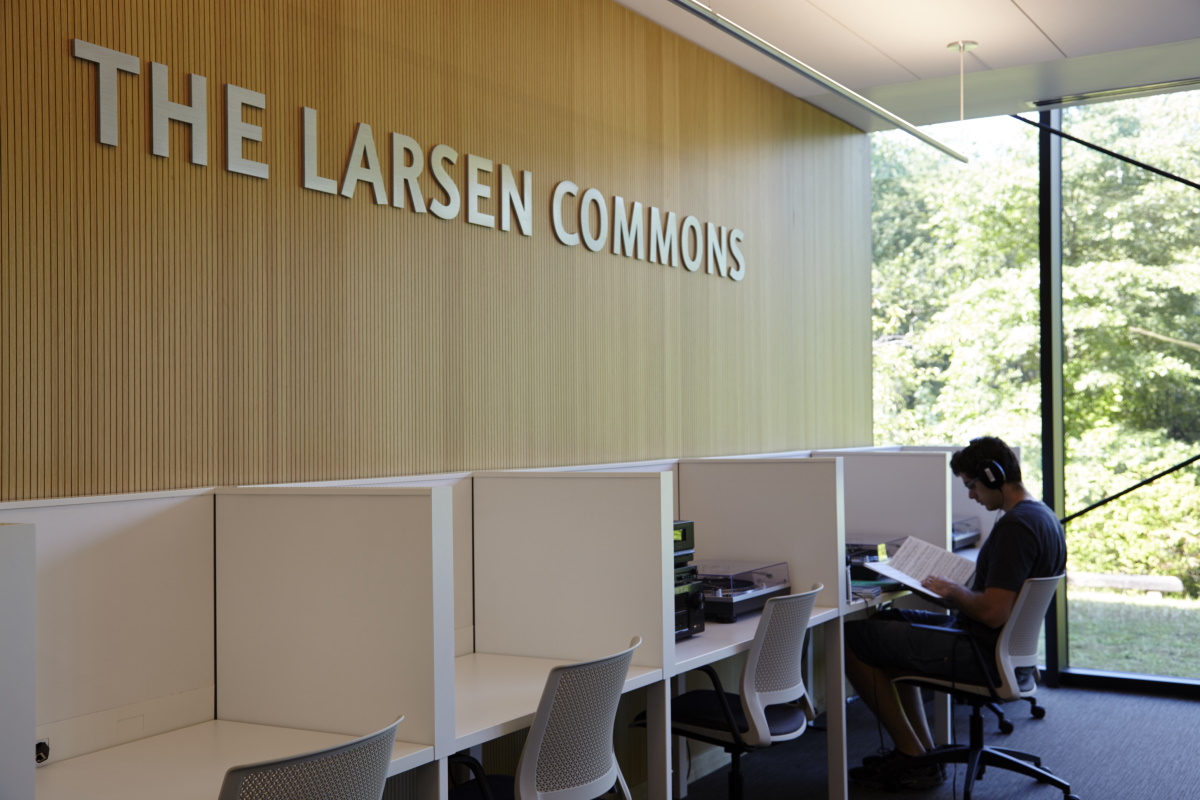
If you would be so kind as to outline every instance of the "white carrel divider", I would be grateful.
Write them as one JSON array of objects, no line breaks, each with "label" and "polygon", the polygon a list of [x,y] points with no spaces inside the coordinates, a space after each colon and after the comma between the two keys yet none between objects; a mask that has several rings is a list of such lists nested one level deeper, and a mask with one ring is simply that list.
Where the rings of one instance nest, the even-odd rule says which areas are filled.
[{"label": "white carrel divider", "polygon": [[952,511],[951,506],[952,475],[949,469],[950,450],[884,447],[813,451],[813,457],[841,457],[844,463],[845,527],[846,542],[876,544],[911,536],[947,549],[951,546]]},{"label": "white carrel divider", "polygon": [[472,580],[472,498],[470,473],[460,472],[406,476],[396,476],[266,485],[262,488],[307,488],[388,487],[392,488],[453,486],[453,564],[455,655],[473,652],[473,612],[474,602]]},{"label": "white carrel divider", "polygon": [[[951,483],[951,514],[953,522],[975,518],[979,520],[981,536],[979,546],[985,542],[1001,512],[997,511],[989,511],[982,505],[969,497],[969,492],[961,480],[952,476]],[[944,452],[952,455],[963,447],[953,445],[942,445],[938,446],[903,446],[901,452]],[[1022,448],[1014,446],[1014,453],[1020,458]]]},{"label": "white carrel divider", "polygon": [[671,472],[673,482],[672,515],[678,507],[678,480],[675,472],[679,459],[673,458],[634,462],[623,462],[603,464],[577,466],[573,465],[537,468],[518,471],[535,472],[618,472],[631,473],[654,472]]},{"label": "white carrel divider", "polygon": [[36,582],[35,529],[33,525],[9,523],[0,525],[0,654],[0,798],[32,798],[35,793],[35,762],[30,756],[30,747],[36,725],[35,704],[36,663],[35,648]]},{"label": "white carrel divider", "polygon": [[391,766],[392,775],[450,755],[454,713],[454,661],[452,564],[453,498],[451,485],[416,488],[316,487],[220,489],[216,497],[217,719],[354,735],[376,730],[403,713]]},{"label": "white carrel divider", "polygon": [[595,658],[624,649],[635,635],[644,641],[634,654],[626,690],[660,681],[673,643],[673,597],[667,593],[673,562],[668,536],[672,522],[673,482],[670,471],[643,473],[549,471],[474,473],[475,653],[459,658],[464,674],[460,686],[459,746],[467,747],[528,726],[551,662],[563,663]]},{"label": "white carrel divider", "polygon": [[825,585],[816,602],[817,607],[840,609],[846,595],[846,576],[844,562],[843,481],[841,460],[834,458],[774,458],[686,459],[678,463],[681,518],[695,522],[696,560],[742,560],[787,561],[792,591],[806,591],[817,583]]},{"label": "white carrel divider", "polygon": [[672,481],[670,472],[641,473],[548,471],[474,473],[476,628],[475,652],[581,661],[623,649],[635,634],[645,641],[635,654],[634,664],[660,668],[666,655],[661,645],[673,627],[673,600],[665,592],[674,562],[669,537],[672,521]]},{"label": "white carrel divider", "polygon": [[[821,650],[822,676],[843,674],[842,615],[845,604],[847,575],[844,562],[843,479],[841,458],[781,457],[683,460],[678,464],[680,515],[695,523],[696,560],[787,561],[792,592],[801,592],[823,583],[809,625],[821,631]],[[674,671],[678,673],[748,649],[760,617],[754,613],[729,624],[708,622],[703,633],[681,642]],[[829,797],[846,797],[845,698],[841,680],[830,681],[810,672],[817,705],[827,709]]]},{"label": "white carrel divider", "polygon": [[[952,509],[952,475],[949,469],[950,449],[891,447],[814,451],[813,456],[837,456],[844,463],[847,541],[877,544],[911,536],[947,549],[951,549]],[[940,744],[949,741],[949,698],[943,694],[935,704],[935,738]]]},{"label": "white carrel divider", "polygon": [[[36,686],[23,687],[30,697],[36,696],[36,738],[49,741],[50,754],[42,769],[67,759],[202,722],[213,718],[214,687],[213,650],[213,501],[210,489],[0,503],[0,523],[26,523],[34,525],[36,557]],[[31,763],[32,741],[22,742],[21,758]],[[7,685],[11,675],[5,668],[0,674]],[[27,741],[35,736],[32,729],[22,735]],[[0,649],[11,647],[5,638]]]}]

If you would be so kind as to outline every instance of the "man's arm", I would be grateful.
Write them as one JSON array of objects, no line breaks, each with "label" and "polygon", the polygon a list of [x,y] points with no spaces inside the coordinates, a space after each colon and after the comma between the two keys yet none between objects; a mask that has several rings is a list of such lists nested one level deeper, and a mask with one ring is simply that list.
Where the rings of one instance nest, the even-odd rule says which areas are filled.
[{"label": "man's arm", "polygon": [[1006,623],[1012,612],[1018,593],[1014,591],[995,587],[988,587],[982,592],[975,592],[960,584],[935,576],[931,576],[922,581],[923,586],[940,595],[973,619],[991,628],[999,628]]}]

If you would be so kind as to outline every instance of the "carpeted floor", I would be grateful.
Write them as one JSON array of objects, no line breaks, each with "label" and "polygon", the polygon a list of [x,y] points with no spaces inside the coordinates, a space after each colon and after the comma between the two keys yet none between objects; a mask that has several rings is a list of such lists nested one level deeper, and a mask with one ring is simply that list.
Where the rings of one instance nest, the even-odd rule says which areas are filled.
[{"label": "carpeted floor", "polygon": [[[988,743],[1041,755],[1045,767],[1071,783],[1072,792],[1084,800],[1200,799],[1200,703],[1188,700],[1042,686],[1038,692],[1039,703],[1048,710],[1044,720],[1032,719],[1025,703],[1011,703],[1004,708],[1015,729],[1010,735],[1000,734],[990,713],[985,726]],[[825,733],[812,729],[798,739],[742,757],[746,800],[823,800],[827,795]],[[972,800],[1054,800],[1063,796],[1059,790],[1017,774],[992,769],[975,786]],[[859,702],[848,705],[848,753],[852,766],[880,748],[881,735],[871,713]],[[931,800],[955,800],[962,797],[963,767],[947,767],[949,780],[939,789],[921,792],[889,793],[851,785],[850,800],[892,800],[915,797]],[[690,784],[689,800],[725,800],[727,796],[727,767]],[[969,707],[954,707],[958,741],[966,742]]]}]

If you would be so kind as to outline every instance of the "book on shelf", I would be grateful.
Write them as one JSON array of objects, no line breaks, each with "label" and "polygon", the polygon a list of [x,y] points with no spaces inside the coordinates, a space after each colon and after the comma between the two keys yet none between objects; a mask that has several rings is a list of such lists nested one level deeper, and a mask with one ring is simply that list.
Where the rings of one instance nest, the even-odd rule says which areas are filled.
[{"label": "book on shelf", "polygon": [[882,589],[878,584],[856,581],[851,586],[851,594],[854,599],[870,600],[879,597],[882,593]]},{"label": "book on shelf", "polygon": [[944,598],[924,587],[921,581],[930,576],[938,576],[959,584],[968,585],[975,571],[975,562],[969,559],[920,539],[909,537],[903,540],[893,556],[886,562],[867,562],[866,566],[883,577],[893,580],[911,590],[936,602],[945,603]]},{"label": "book on shelf", "polygon": [[879,579],[852,579],[851,584],[851,593],[853,597],[860,599],[873,599],[879,597],[885,592],[895,591],[903,587],[898,582],[885,578]]}]

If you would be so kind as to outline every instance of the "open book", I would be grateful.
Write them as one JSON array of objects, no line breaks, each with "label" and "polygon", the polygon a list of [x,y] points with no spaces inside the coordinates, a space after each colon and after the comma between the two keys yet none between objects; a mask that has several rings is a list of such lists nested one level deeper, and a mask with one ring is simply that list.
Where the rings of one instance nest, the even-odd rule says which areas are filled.
[{"label": "open book", "polygon": [[864,565],[878,573],[899,583],[921,595],[939,602],[945,602],[941,596],[922,586],[921,582],[930,575],[939,576],[959,584],[968,585],[975,570],[975,562],[948,550],[916,538],[908,537],[902,542],[894,555],[886,562],[868,562]]}]

